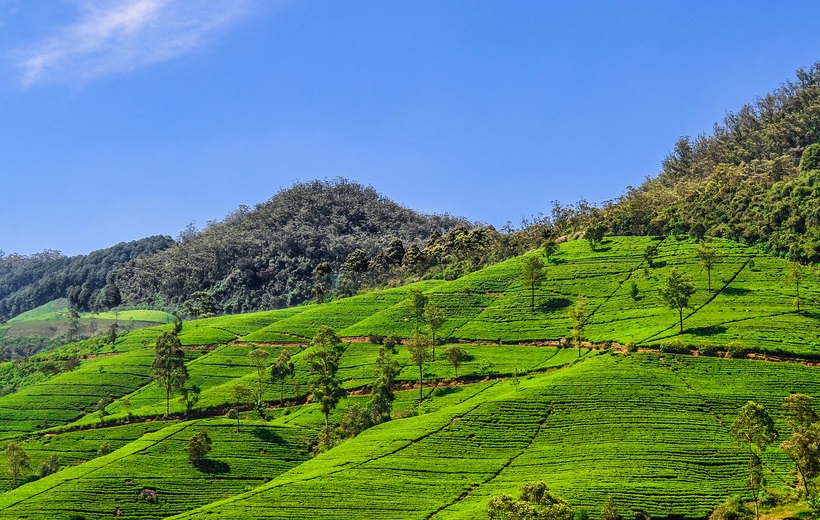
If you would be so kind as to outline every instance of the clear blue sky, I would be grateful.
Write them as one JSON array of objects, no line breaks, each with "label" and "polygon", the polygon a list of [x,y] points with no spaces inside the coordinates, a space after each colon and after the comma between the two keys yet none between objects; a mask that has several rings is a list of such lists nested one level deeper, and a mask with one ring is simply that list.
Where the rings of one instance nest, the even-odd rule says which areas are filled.
[{"label": "clear blue sky", "polygon": [[209,220],[219,220],[241,204],[255,205],[297,180],[343,176],[372,186],[396,201],[425,212],[447,212],[500,226],[550,209],[550,201],[607,200],[654,173],[679,136],[709,131],[715,121],[793,77],[794,70],[820,60],[820,42],[815,25],[820,16],[820,2],[647,1],[643,2],[460,1],[94,0],[0,0],[0,250],[27,254],[50,248],[74,255],[152,234],[176,235],[191,220],[201,227]]}]

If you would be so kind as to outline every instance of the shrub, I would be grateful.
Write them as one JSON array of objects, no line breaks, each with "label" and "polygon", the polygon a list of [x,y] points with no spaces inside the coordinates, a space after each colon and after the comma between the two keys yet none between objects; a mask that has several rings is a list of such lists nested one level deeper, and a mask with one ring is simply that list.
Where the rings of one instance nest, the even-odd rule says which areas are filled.
[{"label": "shrub", "polygon": [[820,170],[820,143],[814,143],[805,148],[802,154],[799,166],[800,173],[804,173],[813,170]]},{"label": "shrub", "polygon": [[383,336],[379,335],[372,334],[368,336],[368,341],[373,344],[379,345],[383,344],[383,343],[385,339]]},{"label": "shrub", "polygon": [[660,350],[662,353],[679,354],[691,354],[690,350],[682,341],[676,340],[669,343],[660,346]]},{"label": "shrub", "polygon": [[716,507],[710,515],[708,520],[749,520],[754,516],[753,512],[747,507],[739,496],[734,496]]},{"label": "shrub", "polygon": [[626,343],[625,347],[627,351],[628,352],[633,353],[638,351],[638,346],[633,342],[631,341]]},{"label": "shrub", "polygon": [[100,445],[97,451],[97,455],[99,456],[103,456],[109,454],[113,452],[113,448],[111,444],[109,444],[111,443],[106,441]]},{"label": "shrub", "polygon": [[744,345],[738,342],[730,342],[727,346],[727,351],[730,357],[735,358],[740,358],[745,357],[748,352]]},{"label": "shrub", "polygon": [[705,344],[698,347],[698,351],[700,355],[705,356],[711,356],[713,357],[717,355],[718,351],[717,347],[713,345],[709,344]]}]

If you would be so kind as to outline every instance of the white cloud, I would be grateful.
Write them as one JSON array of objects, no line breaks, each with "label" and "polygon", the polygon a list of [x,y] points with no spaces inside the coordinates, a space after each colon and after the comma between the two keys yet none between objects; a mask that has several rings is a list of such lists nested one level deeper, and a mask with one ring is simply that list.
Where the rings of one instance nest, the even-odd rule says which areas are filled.
[{"label": "white cloud", "polygon": [[240,18],[249,11],[249,0],[86,0],[76,3],[80,16],[74,24],[62,27],[37,44],[21,52],[18,64],[22,72],[22,81],[26,86],[49,82],[83,83],[103,76],[130,71],[140,67],[171,59],[206,44],[214,33]]}]

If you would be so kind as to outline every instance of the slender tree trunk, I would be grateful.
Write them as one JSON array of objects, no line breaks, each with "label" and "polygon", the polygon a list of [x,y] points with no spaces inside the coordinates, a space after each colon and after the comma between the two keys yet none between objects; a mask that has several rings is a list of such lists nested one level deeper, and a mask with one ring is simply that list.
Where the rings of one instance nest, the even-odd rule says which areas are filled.
[{"label": "slender tree trunk", "polygon": [[534,311],[534,292],[535,288],[534,284],[532,285],[531,286],[531,311]]},{"label": "slender tree trunk", "polygon": [[682,335],[684,331],[683,326],[683,307],[679,308],[679,318],[680,328],[680,332]]},{"label": "slender tree trunk", "polygon": [[420,393],[419,398],[419,402],[420,404],[423,399],[423,364],[419,363],[419,389]]},{"label": "slender tree trunk", "polygon": [[707,267],[707,279],[708,291],[711,291],[711,267]]},{"label": "slender tree trunk", "polygon": [[280,405],[283,405],[284,403],[284,391],[285,381],[283,378],[283,380],[280,387]]},{"label": "slender tree trunk", "polygon": [[170,390],[171,392],[170,385],[166,385],[166,397],[165,418],[168,418],[169,414]]}]

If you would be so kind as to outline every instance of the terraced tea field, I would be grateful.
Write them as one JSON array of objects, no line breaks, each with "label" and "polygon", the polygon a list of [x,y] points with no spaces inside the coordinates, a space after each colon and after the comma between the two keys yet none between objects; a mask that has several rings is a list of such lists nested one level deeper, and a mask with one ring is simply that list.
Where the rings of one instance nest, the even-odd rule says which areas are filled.
[{"label": "terraced tea field", "polygon": [[[0,518],[112,517],[119,508],[124,518],[158,518],[179,514],[186,518],[483,518],[492,495],[513,492],[526,480],[543,480],[575,507],[595,513],[608,495],[625,511],[642,510],[654,517],[701,518],[731,493],[743,493],[745,458],[726,433],[739,408],[750,399],[764,403],[785,432],[779,404],[791,391],[820,396],[817,368],[791,363],[655,354],[616,354],[556,347],[559,339],[569,334],[568,307],[585,295],[590,313],[584,336],[592,342],[634,343],[651,349],[672,341],[695,347],[710,345],[723,349],[735,342],[757,352],[812,358],[820,355],[817,322],[820,285],[813,274],[803,283],[804,311],[795,312],[792,288],[783,282],[790,263],[728,241],[715,241],[722,257],[711,273],[711,292],[690,240],[611,237],[594,252],[584,240],[565,243],[545,268],[546,282],[536,291],[536,308],[529,309],[530,293],[520,282],[524,257],[514,258],[452,281],[432,280],[315,305],[184,322],[179,336],[184,346],[190,386],[202,389],[193,421],[183,421],[185,407],[176,394],[170,402],[172,420],[163,420],[165,394],[150,378],[154,339],[173,324],[128,331],[113,344],[96,337],[33,356],[27,364],[1,364],[0,379],[10,382],[0,400],[0,438],[19,441],[32,457],[31,481],[0,496]],[[314,458],[307,452],[325,421],[319,407],[306,400],[311,377],[305,357],[310,339],[320,325],[332,325],[346,341],[338,370],[343,386],[351,392],[330,416],[336,425],[354,403],[366,404],[379,346],[365,340],[369,336],[411,337],[415,326],[407,299],[410,288],[417,288],[445,312],[435,359],[425,364],[424,401],[418,404],[418,371],[404,345],[398,345],[395,418]],[[269,422],[261,421],[248,403],[236,402],[235,385],[255,386],[256,373],[247,356],[255,347],[269,351],[268,366],[284,347],[291,353],[296,375],[284,386],[285,407],[279,407],[280,387],[266,382],[263,395]],[[673,267],[691,274],[698,288],[685,315],[685,334],[677,334],[677,313],[662,303],[657,290]],[[214,440],[213,465],[203,472],[188,463],[182,446],[197,429],[206,429]],[[794,483],[789,460],[776,447],[764,455],[769,485],[782,491]],[[32,471],[52,455],[59,455],[65,469],[36,481]],[[456,343],[469,353],[457,375],[442,353]],[[646,266],[642,251],[652,243],[660,248],[655,267]],[[136,497],[142,488],[156,488],[161,499],[157,505]],[[221,417],[231,407],[240,407],[240,425]],[[45,370],[74,358],[78,365],[69,371]],[[110,399],[102,425],[96,407],[100,399]],[[98,457],[97,448],[108,441],[115,452]]]}]

